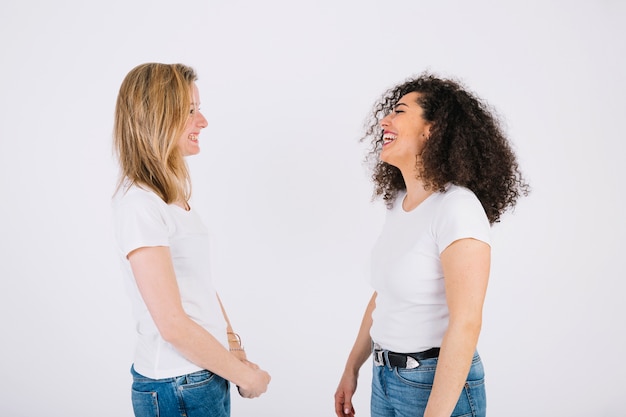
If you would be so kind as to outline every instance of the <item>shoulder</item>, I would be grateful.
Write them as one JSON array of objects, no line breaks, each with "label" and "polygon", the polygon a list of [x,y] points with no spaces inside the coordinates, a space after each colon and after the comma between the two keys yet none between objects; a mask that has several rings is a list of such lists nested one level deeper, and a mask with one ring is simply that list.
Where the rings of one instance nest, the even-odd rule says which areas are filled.
[{"label": "shoulder", "polygon": [[154,192],[136,185],[131,185],[120,189],[113,198],[112,205],[112,210],[115,217],[118,218],[135,219],[137,221],[144,221],[148,218],[158,219],[161,221],[167,221],[170,217],[168,213],[168,205]]},{"label": "shoulder", "polygon": [[446,188],[446,191],[440,194],[440,202],[434,222],[433,221],[434,232],[438,239],[440,247],[440,253],[451,243],[456,240],[463,238],[473,238],[490,244],[490,225],[486,214],[479,200],[471,190],[459,186],[451,185]]},{"label": "shoulder", "polygon": [[452,184],[446,186],[445,192],[442,193],[444,200],[450,200],[454,201],[459,200],[463,201],[464,200],[473,200],[478,201],[478,199],[474,193],[469,189],[465,187]]},{"label": "shoulder", "polygon": [[480,201],[472,191],[465,187],[449,184],[444,192],[439,193],[438,197],[439,203],[437,208],[436,223],[441,225],[458,223],[459,224],[467,223],[472,224],[476,223],[488,225],[487,215]]},{"label": "shoulder", "polygon": [[175,223],[168,211],[166,203],[152,191],[135,186],[131,186],[120,189],[113,199],[113,222],[114,232],[121,252],[126,256],[132,251],[140,247],[169,246],[169,238],[176,230]]},{"label": "shoulder", "polygon": [[114,196],[112,204],[113,206],[118,208],[124,206],[153,206],[157,207],[166,205],[166,203],[157,195],[152,191],[141,187],[137,185],[131,185],[129,186],[121,187]]},{"label": "shoulder", "polygon": [[454,211],[459,210],[463,211],[472,208],[476,209],[486,215],[480,201],[474,193],[470,189],[460,186],[451,184],[447,186],[445,191],[441,193],[439,197],[441,209],[446,210],[446,209]]}]

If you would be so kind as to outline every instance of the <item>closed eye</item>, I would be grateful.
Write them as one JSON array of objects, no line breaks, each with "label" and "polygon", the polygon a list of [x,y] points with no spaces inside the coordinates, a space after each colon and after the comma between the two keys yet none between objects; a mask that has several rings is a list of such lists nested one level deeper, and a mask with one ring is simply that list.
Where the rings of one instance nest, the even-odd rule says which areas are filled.
[{"label": "closed eye", "polygon": [[395,114],[404,113],[404,109],[407,105],[404,103],[397,103],[393,110],[393,111]]}]

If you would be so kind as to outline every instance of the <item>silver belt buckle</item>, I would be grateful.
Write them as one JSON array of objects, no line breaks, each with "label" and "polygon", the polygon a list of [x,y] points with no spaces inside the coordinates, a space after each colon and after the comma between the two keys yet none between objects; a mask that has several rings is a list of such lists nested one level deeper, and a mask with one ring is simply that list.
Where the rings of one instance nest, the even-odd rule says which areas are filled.
[{"label": "silver belt buckle", "polygon": [[406,365],[406,369],[414,369],[420,366],[420,364],[416,359],[412,357],[407,355]]}]

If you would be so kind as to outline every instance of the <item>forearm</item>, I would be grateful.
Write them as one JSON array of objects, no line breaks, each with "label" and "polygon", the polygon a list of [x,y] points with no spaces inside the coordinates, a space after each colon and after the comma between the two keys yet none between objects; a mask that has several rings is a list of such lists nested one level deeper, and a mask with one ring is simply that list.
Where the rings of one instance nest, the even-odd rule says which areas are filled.
[{"label": "forearm", "polygon": [[230,320],[219,295],[216,294],[219,303],[222,311],[222,313],[227,325],[227,334],[229,347],[229,351],[237,358],[242,361],[247,361],[247,356],[243,348],[241,339],[239,335],[233,330]]},{"label": "forearm", "polygon": [[192,320],[188,318],[181,318],[179,322],[175,325],[176,331],[171,333],[166,339],[177,350],[186,358],[200,367],[211,371],[220,376],[245,389],[250,385],[250,381],[253,377],[253,371],[243,362],[220,343],[216,338],[203,328]]},{"label": "forearm", "polygon": [[341,379],[338,387],[335,393],[335,414],[339,417],[353,417],[355,412],[352,402],[352,398],[356,390],[359,371],[361,367],[371,354],[371,342],[370,331],[372,324],[372,313],[375,307],[376,292],[370,300],[363,317],[356,340],[350,353]]},{"label": "forearm", "polygon": [[476,348],[481,324],[472,323],[452,324],[451,323],[443,339],[439,356],[433,385],[426,409],[424,417],[449,417],[457,402],[468,375]]},{"label": "forearm", "polygon": [[368,333],[365,337],[359,334],[352,349],[346,362],[345,371],[357,375],[360,369],[364,363],[369,357],[371,353],[371,340]]},{"label": "forearm", "polygon": [[371,340],[370,331],[372,324],[372,313],[375,307],[376,292],[374,293],[365,311],[357,337],[346,363],[345,371],[358,375],[358,371],[371,354]]}]

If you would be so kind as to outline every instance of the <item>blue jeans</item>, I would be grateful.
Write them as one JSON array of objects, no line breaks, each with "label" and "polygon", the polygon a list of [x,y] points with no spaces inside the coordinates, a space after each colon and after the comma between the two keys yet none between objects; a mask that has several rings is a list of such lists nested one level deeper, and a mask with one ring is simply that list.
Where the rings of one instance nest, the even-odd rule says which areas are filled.
[{"label": "blue jeans", "polygon": [[[419,367],[412,369],[393,368],[388,366],[378,366],[374,363],[373,370],[371,404],[371,417],[422,417],[432,388],[438,358],[421,360]],[[480,357],[477,352],[473,359],[469,374],[456,406],[451,417],[484,417],[486,413],[486,394],[484,382],[484,370]]]},{"label": "blue jeans", "polygon": [[132,403],[135,417],[230,417],[230,382],[211,372],[204,370],[181,376],[154,380],[138,374],[131,366],[131,373],[133,377],[132,392]]}]

